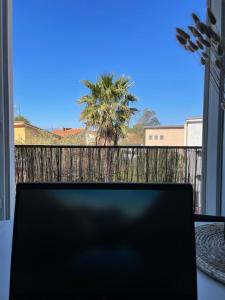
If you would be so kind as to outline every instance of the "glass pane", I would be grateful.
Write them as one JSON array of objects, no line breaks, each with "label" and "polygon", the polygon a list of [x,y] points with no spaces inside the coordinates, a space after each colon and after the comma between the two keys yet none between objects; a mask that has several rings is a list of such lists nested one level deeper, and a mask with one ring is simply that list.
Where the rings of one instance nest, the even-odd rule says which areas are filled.
[{"label": "glass pane", "polygon": [[14,125],[16,160],[16,182],[37,181],[103,181],[192,183],[194,192],[194,211],[201,213],[203,99],[204,69],[200,62],[198,55],[184,49],[176,38],[178,27],[192,34],[187,26],[195,26],[191,13],[196,13],[201,20],[205,22],[206,1],[185,0],[157,1],[143,0],[139,1],[121,0],[109,1],[106,6],[104,0],[89,1],[83,0],[71,1],[40,1],[14,0],[14,69],[15,121]]}]

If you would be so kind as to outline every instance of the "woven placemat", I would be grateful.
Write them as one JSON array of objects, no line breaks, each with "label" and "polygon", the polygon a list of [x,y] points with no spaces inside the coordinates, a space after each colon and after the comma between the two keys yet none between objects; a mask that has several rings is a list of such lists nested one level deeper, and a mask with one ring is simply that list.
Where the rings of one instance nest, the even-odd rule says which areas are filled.
[{"label": "woven placemat", "polygon": [[212,224],[202,225],[195,228],[196,245],[197,263],[198,268],[207,274],[211,277],[219,281],[225,285],[225,252],[224,229],[224,224],[216,223]]}]

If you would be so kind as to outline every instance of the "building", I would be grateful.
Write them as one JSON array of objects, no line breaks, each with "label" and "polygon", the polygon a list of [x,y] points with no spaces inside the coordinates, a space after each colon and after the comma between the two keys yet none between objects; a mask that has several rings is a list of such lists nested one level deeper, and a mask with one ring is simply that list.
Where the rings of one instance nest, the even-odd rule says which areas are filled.
[{"label": "building", "polygon": [[35,144],[56,144],[61,138],[59,136],[30,124],[23,121],[15,121],[14,124],[14,143],[17,144],[26,144],[30,145]]},{"label": "building", "polygon": [[56,129],[51,132],[62,137],[73,136],[78,134],[85,130],[84,128],[64,128],[64,127],[60,129]]},{"label": "building", "polygon": [[153,126],[155,127],[147,126],[145,128],[145,138],[144,140],[145,146],[183,146],[184,144],[184,125],[178,125],[176,126]]},{"label": "building", "polygon": [[145,126],[145,146],[197,146],[201,147],[202,144],[203,121],[202,117],[191,117],[186,120],[184,125],[160,126],[150,127],[152,126]]},{"label": "building", "polygon": [[202,146],[202,139],[203,125],[203,121],[202,117],[191,117],[193,118],[189,118],[186,120],[184,134],[185,132],[184,141],[184,145],[187,146]]},{"label": "building", "polygon": [[86,145],[96,145],[96,139],[97,135],[96,131],[86,131],[85,133],[86,141]]},{"label": "building", "polygon": [[60,129],[56,129],[52,131],[52,133],[61,137],[62,139],[62,143],[65,142],[66,144],[85,145],[95,145],[96,143],[96,131],[88,131],[84,128],[62,128]]},{"label": "building", "polygon": [[130,133],[128,132],[126,136],[126,137],[120,139],[119,141],[119,145],[124,146],[129,146],[127,145],[133,146],[137,146],[142,145],[142,139],[139,134],[134,133]]}]

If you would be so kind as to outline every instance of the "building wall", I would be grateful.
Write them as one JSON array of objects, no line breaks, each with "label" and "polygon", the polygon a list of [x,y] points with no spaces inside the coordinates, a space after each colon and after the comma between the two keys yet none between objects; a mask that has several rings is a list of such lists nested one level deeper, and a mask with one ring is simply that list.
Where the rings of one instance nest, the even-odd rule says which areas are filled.
[{"label": "building wall", "polygon": [[184,127],[166,128],[161,127],[163,128],[145,128],[145,145],[148,146],[184,146]]},{"label": "building wall", "polygon": [[40,137],[40,133],[41,131],[40,129],[27,124],[21,121],[19,121],[14,123],[14,138],[15,144],[34,144],[37,140],[38,137]]},{"label": "building wall", "polygon": [[126,145],[129,146],[127,145],[136,146],[143,145],[143,137],[142,137],[139,135],[135,133],[127,133],[127,134],[123,139],[122,137],[119,141],[119,145],[126,146]]},{"label": "building wall", "polygon": [[26,126],[25,131],[26,144],[31,144],[42,143],[42,134],[41,130],[37,128],[33,128],[28,126]]},{"label": "building wall", "polygon": [[61,137],[44,130],[31,126],[27,126],[26,129],[26,144],[40,144],[44,145],[53,144],[58,144],[61,139],[62,139]]},{"label": "building wall", "polygon": [[202,146],[202,134],[203,124],[202,119],[198,119],[194,120],[187,120],[185,126],[185,146]]},{"label": "building wall", "polygon": [[26,136],[25,129],[24,125],[16,125],[15,123],[14,128],[14,138],[15,144],[25,144],[26,140]]},{"label": "building wall", "polygon": [[25,144],[29,145],[36,144],[56,144],[61,138],[61,137],[44,130],[29,124],[27,124],[21,121],[16,121],[18,122],[14,122],[14,140],[15,144]]},{"label": "building wall", "polygon": [[86,134],[86,144],[89,145],[95,145],[96,143],[96,135],[88,132]]}]

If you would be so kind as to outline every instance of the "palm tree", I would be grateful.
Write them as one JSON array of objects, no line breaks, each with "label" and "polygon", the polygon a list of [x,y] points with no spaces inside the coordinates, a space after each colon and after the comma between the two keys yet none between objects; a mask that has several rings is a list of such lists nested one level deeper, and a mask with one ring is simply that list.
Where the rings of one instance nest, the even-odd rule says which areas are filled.
[{"label": "palm tree", "polygon": [[104,145],[109,144],[117,145],[120,138],[125,136],[128,128],[128,123],[131,117],[137,110],[137,108],[129,107],[130,103],[137,100],[136,96],[130,93],[129,90],[133,85],[129,78],[122,76],[118,78],[114,78],[114,75],[110,74],[103,74],[97,79],[96,83],[86,80],[81,82],[90,90],[89,94],[82,97],[78,100],[78,104],[85,104],[85,107],[81,114],[81,120],[85,122],[86,128],[94,128],[97,132],[96,144],[103,143]]}]

